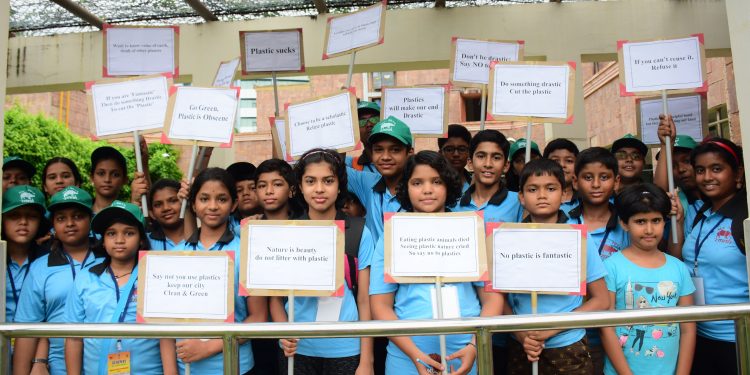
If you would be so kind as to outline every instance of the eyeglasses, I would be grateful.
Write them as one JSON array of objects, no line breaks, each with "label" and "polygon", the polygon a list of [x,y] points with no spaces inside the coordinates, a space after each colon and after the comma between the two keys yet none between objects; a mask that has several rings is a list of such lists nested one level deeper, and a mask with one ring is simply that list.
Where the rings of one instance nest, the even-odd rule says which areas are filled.
[{"label": "eyeglasses", "polygon": [[366,119],[359,119],[359,127],[365,127],[369,124],[372,124],[373,126],[379,122],[380,120],[380,118],[376,116],[371,117]]},{"label": "eyeglasses", "polygon": [[443,153],[449,154],[456,153],[462,154],[466,154],[469,152],[469,148],[464,146],[455,147],[451,146],[447,146],[442,149]]},{"label": "eyeglasses", "polygon": [[639,154],[641,153],[635,152],[630,153],[623,151],[618,151],[614,153],[614,155],[618,160],[624,160],[631,159],[634,161],[639,161],[643,160],[643,155]]}]

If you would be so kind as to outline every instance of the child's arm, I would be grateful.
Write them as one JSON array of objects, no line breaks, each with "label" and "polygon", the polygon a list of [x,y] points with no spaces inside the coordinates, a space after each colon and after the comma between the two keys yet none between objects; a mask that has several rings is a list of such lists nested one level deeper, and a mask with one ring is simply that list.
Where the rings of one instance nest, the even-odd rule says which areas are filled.
[{"label": "child's arm", "polygon": [[[504,302],[502,293],[488,292],[484,290],[484,286],[476,287],[477,294],[480,300],[481,306],[480,316],[493,316],[502,315]],[[473,337],[470,344],[447,356],[446,360],[460,359],[461,365],[458,369],[451,369],[451,373],[463,374],[468,373],[476,359],[477,354],[476,337]]]},{"label": "child's arm", "polygon": [[663,152],[658,159],[654,168],[654,184],[656,185],[665,191],[668,191],[668,180],[666,154],[665,148],[667,147],[666,142],[666,136],[670,136],[673,142],[676,134],[676,128],[671,116],[670,114],[665,118],[663,114],[659,116],[660,121],[657,132],[660,142],[660,147]]},{"label": "child's arm", "polygon": [[176,347],[177,357],[186,363],[196,362],[205,359],[222,352],[223,348],[223,341],[220,339],[210,339],[206,340],[198,339],[188,339],[177,342]]},{"label": "child's arm", "polygon": [[[601,335],[602,345],[607,355],[616,371],[618,375],[632,375],[632,372],[623,353],[622,349],[615,331],[615,327],[601,327]],[[614,310],[616,296],[614,292],[609,291],[610,310]]]},{"label": "child's arm", "polygon": [[35,357],[35,352],[37,352],[37,346],[40,339],[36,338],[17,338],[15,342],[13,354],[13,375],[28,375],[32,369],[32,360],[35,358],[48,358],[48,356],[40,357]]},{"label": "child's arm", "polygon": [[[672,219],[677,221],[677,232],[670,234],[670,238],[668,240],[668,246],[669,254],[679,259],[682,259],[682,251],[684,240],[684,209],[676,193],[673,197],[671,193],[667,192],[672,204],[670,215],[675,215]],[[677,244],[672,239],[675,235],[677,239]]]},{"label": "child's arm", "polygon": [[[412,361],[420,375],[428,375],[427,368],[417,362],[418,360],[440,371],[443,371],[442,365],[432,359],[418,348],[409,336],[392,336],[388,339],[401,349]],[[395,293],[386,293],[384,294],[375,294],[370,296],[370,302],[373,318],[377,320],[399,320],[393,309]]]},{"label": "child's arm", "polygon": [[66,338],[65,341],[64,348],[65,354],[64,354],[67,372],[68,375],[79,375],[82,373],[83,347],[83,339],[79,338]]},{"label": "child's arm", "polygon": [[[696,339],[696,326],[695,322],[685,322],[680,324],[680,342],[678,358],[676,370],[676,375],[685,375],[690,374],[695,349]],[[679,298],[678,302],[678,306],[690,306],[694,304],[693,295],[691,294]]]},{"label": "child's arm", "polygon": [[[49,338],[44,337],[39,339],[37,346],[36,353],[34,359],[49,359]],[[49,370],[48,365],[40,363],[33,363],[31,370],[31,375],[49,375]]]},{"label": "child's arm", "polygon": [[[273,322],[288,322],[288,317],[284,305],[284,299],[281,297],[271,297],[269,302],[271,318]],[[286,357],[290,357],[295,355],[297,346],[298,339],[288,339],[282,338],[280,341],[282,349]]]},{"label": "child's arm", "polygon": [[[246,303],[248,311],[248,317],[242,322],[247,323],[262,323],[268,321],[268,314],[269,310],[268,301],[268,297],[262,296],[250,296],[246,298]],[[245,343],[248,339],[244,338],[238,340],[239,344]]]},{"label": "child's arm", "polygon": [[131,203],[135,204],[140,207],[142,202],[141,195],[147,195],[149,190],[150,185],[147,178],[147,174],[143,172],[139,172],[135,171],[131,184]]},{"label": "child's arm", "polygon": [[176,354],[176,343],[175,339],[160,339],[160,352],[163,370],[164,375],[178,375],[178,370]]},{"label": "child's arm", "polygon": [[[369,298],[369,290],[370,268],[368,267],[359,271],[358,280],[358,292],[356,297],[359,316],[359,321],[367,321],[372,320]],[[356,375],[373,374],[374,370],[373,338],[369,337],[362,337],[360,340],[360,358],[359,365],[355,373]]]}]

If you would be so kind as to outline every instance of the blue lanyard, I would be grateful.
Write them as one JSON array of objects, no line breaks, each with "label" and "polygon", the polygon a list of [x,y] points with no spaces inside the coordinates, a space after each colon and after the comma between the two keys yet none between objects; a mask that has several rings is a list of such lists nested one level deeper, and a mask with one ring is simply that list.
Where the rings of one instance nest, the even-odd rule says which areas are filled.
[{"label": "blue lanyard", "polygon": [[[138,271],[138,264],[134,268],[124,289],[128,291],[128,297],[124,299],[120,299],[119,287],[113,273],[111,272],[111,268],[108,267],[114,286],[118,303],[116,309],[111,318],[111,323],[122,323],[127,312],[127,309],[135,291],[135,283],[137,279]],[[102,339],[99,363],[99,375],[107,375],[107,363],[110,344],[111,346],[111,338]],[[120,338],[116,342],[116,348],[118,352],[122,350],[122,344]]]},{"label": "blue lanyard", "polygon": [[[76,277],[76,272],[73,259],[68,253],[63,250],[65,255],[68,260],[71,270],[74,281]],[[88,259],[90,254],[92,253],[92,249],[89,249],[85,257],[81,263],[81,265],[80,269],[83,270],[86,264],[86,260]]]},{"label": "blue lanyard", "polygon": [[[8,264],[7,271],[10,282],[10,283],[12,290],[13,298],[16,305],[17,307],[18,303],[18,294],[19,292],[16,287],[14,278],[13,277],[12,272],[10,267],[11,263],[9,262]],[[25,280],[29,273],[30,268],[30,264],[26,264],[26,269],[23,280],[25,281]],[[23,265],[20,267],[23,268]]]},{"label": "blue lanyard", "polygon": [[129,281],[126,285],[124,289],[129,289],[128,295],[121,312],[119,309],[120,301],[120,289],[118,285],[117,280],[112,271],[110,267],[108,267],[108,271],[114,284],[115,290],[116,299],[118,303],[118,307],[119,317],[117,321],[119,323],[123,323],[131,299],[136,289],[133,287],[134,283],[137,278],[137,265],[133,270],[130,276]]},{"label": "blue lanyard", "polygon": [[[603,239],[599,246],[598,250],[598,254],[601,255],[604,245],[605,245],[609,235],[611,231],[611,228],[606,228],[605,231]],[[580,216],[577,219],[579,225],[583,224]]]},{"label": "blue lanyard", "polygon": [[698,263],[698,257],[702,247],[705,242],[713,231],[717,229],[720,224],[727,218],[725,216],[715,224],[708,232],[705,237],[701,240],[700,236],[701,236],[703,225],[705,221],[705,216],[701,221],[695,245],[694,251],[695,253],[694,258],[694,262],[693,275],[697,277]]}]

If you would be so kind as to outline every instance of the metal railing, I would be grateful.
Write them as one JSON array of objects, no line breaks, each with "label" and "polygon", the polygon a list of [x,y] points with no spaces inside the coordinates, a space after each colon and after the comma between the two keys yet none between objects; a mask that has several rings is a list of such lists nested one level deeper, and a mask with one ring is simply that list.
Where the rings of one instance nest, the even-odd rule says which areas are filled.
[{"label": "metal railing", "polygon": [[[613,311],[536,315],[517,315],[486,318],[475,318],[444,320],[410,320],[388,321],[310,323],[201,324],[0,324],[0,353],[5,353],[0,363],[8,364],[7,353],[11,338],[37,337],[118,338],[222,338],[224,347],[224,374],[238,374],[238,338],[267,338],[290,337],[309,338],[375,336],[405,336],[471,333],[476,335],[478,352],[477,362],[479,375],[492,375],[492,333],[531,330],[586,328],[625,325],[720,320],[731,320],[735,321],[738,365],[739,372],[744,375],[750,375],[750,303],[744,304],[682,307],[621,311]],[[8,366],[3,364],[1,374],[7,374]]]}]

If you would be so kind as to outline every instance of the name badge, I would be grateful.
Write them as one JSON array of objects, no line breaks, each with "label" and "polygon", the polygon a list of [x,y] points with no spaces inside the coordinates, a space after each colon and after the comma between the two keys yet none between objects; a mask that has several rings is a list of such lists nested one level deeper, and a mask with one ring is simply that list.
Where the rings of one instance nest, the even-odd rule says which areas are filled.
[{"label": "name badge", "polygon": [[108,356],[107,371],[108,375],[131,375],[131,363],[130,352],[125,351],[125,352],[110,353]]}]

